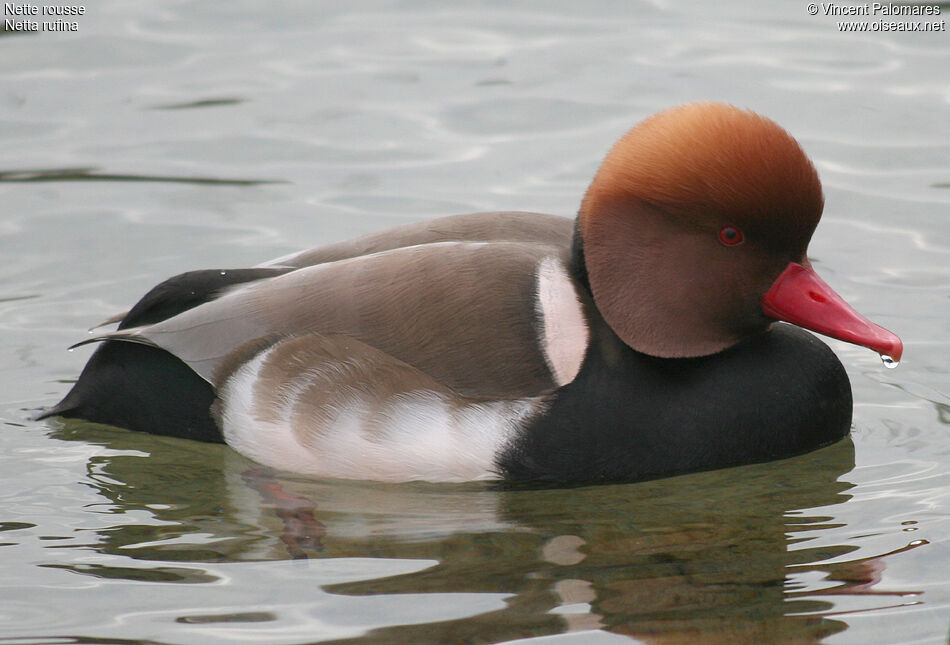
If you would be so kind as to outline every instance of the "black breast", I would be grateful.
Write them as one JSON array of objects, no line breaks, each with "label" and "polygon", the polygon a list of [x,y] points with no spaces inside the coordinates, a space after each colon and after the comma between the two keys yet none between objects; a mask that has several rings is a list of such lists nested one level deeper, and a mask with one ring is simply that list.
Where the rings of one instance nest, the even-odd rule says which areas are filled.
[{"label": "black breast", "polygon": [[641,354],[624,345],[605,325],[593,330],[591,346],[577,379],[557,391],[548,412],[534,420],[498,459],[498,466],[507,481],[588,482],[643,480],[673,474],[779,459],[804,453],[842,439],[850,430],[852,403],[850,383],[842,364],[825,344],[801,328],[777,323],[771,330],[747,339],[726,351],[707,357],[684,359],[662,359]]}]

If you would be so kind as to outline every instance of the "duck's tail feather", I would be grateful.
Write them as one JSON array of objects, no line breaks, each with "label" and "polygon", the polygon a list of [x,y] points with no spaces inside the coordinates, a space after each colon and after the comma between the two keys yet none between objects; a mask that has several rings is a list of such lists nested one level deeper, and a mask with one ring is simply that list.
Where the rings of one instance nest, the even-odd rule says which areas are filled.
[{"label": "duck's tail feather", "polygon": [[168,279],[154,287],[137,302],[134,307],[121,317],[115,315],[106,322],[120,322],[118,329],[123,329],[155,323],[172,317],[187,310],[215,299],[228,288],[236,285],[273,277],[289,272],[291,268],[282,268],[221,269],[196,270],[180,274]]},{"label": "duck's tail feather", "polygon": [[177,358],[165,351],[155,347],[138,343],[119,341],[106,341],[96,349],[70,392],[57,404],[41,413],[38,419],[56,416],[76,418],[154,434],[214,442],[223,442],[223,436],[209,413],[215,394],[210,384],[203,379]]},{"label": "duck's tail feather", "polygon": [[71,417],[155,434],[218,442],[224,440],[209,412],[215,396],[211,385],[175,356],[136,338],[133,328],[162,321],[214,299],[232,286],[278,276],[291,270],[287,268],[254,268],[250,269],[190,271],[170,278],[150,290],[128,312],[112,317],[102,324],[119,323],[119,331],[87,339],[76,345],[104,341],[94,352],[71,391],[57,404],[38,415],[37,420],[54,416]]}]

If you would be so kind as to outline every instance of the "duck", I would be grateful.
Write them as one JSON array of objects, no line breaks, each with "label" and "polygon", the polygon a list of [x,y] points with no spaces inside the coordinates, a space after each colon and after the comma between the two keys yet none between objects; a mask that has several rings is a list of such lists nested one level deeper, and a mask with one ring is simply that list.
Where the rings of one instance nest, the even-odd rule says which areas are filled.
[{"label": "duck", "polygon": [[836,442],[850,433],[853,402],[848,375],[834,352],[811,332],[867,347],[896,364],[904,351],[899,337],[862,316],[817,275],[806,250],[823,212],[824,196],[817,170],[797,141],[777,123],[754,112],[724,103],[702,102],[671,107],[639,122],[609,150],[583,197],[576,218],[529,212],[472,213],[416,222],[278,258],[251,268],[195,270],[172,277],[150,290],[130,309],[104,322],[118,327],[81,341],[99,344],[67,396],[40,417],[68,417],[161,435],[224,443],[258,464],[317,478],[449,482],[492,480],[510,484],[561,485],[637,481],[794,457]]}]

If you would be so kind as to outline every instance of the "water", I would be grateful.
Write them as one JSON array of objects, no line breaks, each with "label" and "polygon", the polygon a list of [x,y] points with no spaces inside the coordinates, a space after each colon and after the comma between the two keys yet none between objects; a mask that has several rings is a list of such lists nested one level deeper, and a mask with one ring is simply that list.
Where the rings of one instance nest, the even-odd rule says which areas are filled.
[{"label": "water", "polygon": [[[809,16],[803,3],[723,3],[686,9],[634,1],[471,3],[462,8],[421,0],[321,4],[309,2],[98,2],[77,18],[78,31],[0,36],[0,417],[0,643],[157,642],[163,643],[462,642],[651,643],[712,642],[945,643],[950,629],[950,380],[950,225],[950,142],[946,130],[950,52],[946,33],[838,33],[833,17]],[[63,421],[32,422],[32,411],[57,401],[85,363],[90,348],[64,351],[96,323],[126,308],[159,279],[190,268],[249,266],[298,249],[417,219],[477,210],[526,209],[571,215],[607,146],[637,120],[668,105],[699,99],[726,100],[770,115],[798,137],[819,168],[826,188],[826,213],[810,248],[817,271],[857,309],[902,337],[906,350],[899,370],[884,370],[871,351],[829,340],[851,375],[856,402],[852,438],[822,451],[787,461],[623,486],[511,491],[489,487],[314,481],[261,469],[228,449]]]}]

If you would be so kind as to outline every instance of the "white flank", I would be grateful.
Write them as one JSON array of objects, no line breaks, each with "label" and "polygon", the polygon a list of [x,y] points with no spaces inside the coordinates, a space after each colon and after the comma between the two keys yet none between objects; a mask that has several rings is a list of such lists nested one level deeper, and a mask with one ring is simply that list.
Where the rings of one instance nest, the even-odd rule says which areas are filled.
[{"label": "white flank", "polygon": [[292,425],[296,403],[307,392],[309,380],[305,371],[281,385],[276,421],[265,421],[255,414],[255,386],[258,375],[271,350],[267,350],[239,368],[220,389],[224,437],[229,445],[249,458],[269,466],[312,476],[397,482],[417,480],[448,482],[496,479],[495,458],[529,418],[542,410],[544,404],[538,399],[485,402],[475,402],[453,399],[446,393],[423,390],[403,393],[380,402],[352,388],[345,404],[324,410],[323,420],[312,420],[322,427],[303,428]]},{"label": "white flank", "polygon": [[576,289],[563,263],[554,257],[546,257],[539,263],[537,277],[537,301],[536,306],[542,329],[542,347],[545,358],[557,384],[562,386],[574,380],[578,374],[589,344],[589,330]]}]

